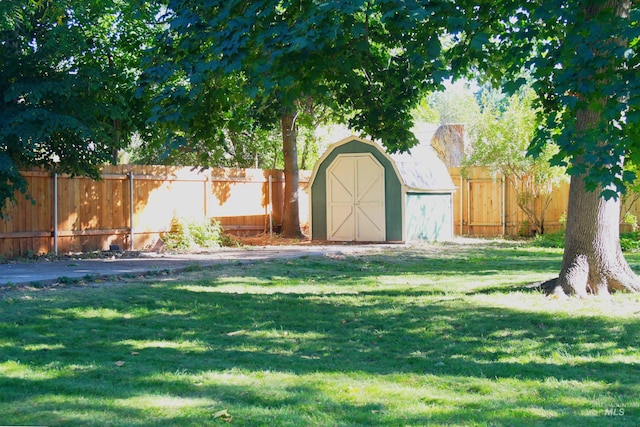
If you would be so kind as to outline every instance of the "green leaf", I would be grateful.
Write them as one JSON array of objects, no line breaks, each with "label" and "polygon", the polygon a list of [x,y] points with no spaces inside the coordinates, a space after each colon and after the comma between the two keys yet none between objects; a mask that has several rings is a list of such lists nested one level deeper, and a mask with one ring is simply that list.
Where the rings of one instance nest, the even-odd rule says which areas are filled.
[{"label": "green leaf", "polygon": [[481,51],[485,48],[484,47],[490,43],[490,35],[485,33],[477,33],[475,34],[474,34],[470,41],[470,47],[476,50]]}]

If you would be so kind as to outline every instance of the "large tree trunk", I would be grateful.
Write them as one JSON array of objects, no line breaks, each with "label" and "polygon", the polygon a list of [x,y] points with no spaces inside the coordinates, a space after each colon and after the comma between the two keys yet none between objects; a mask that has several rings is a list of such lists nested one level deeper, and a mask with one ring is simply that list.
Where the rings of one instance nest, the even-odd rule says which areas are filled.
[{"label": "large tree trunk", "polygon": [[640,281],[624,258],[620,247],[619,232],[620,199],[604,200],[598,191],[586,191],[582,177],[576,176],[571,179],[564,254],[561,271],[553,291],[583,297],[590,293],[597,294],[606,294],[619,290],[640,292]]},{"label": "large tree trunk", "polygon": [[[566,229],[566,236],[563,260],[560,276],[544,285],[549,292],[572,295],[583,297],[589,294],[608,294],[614,291],[625,291],[640,292],[640,280],[631,269],[623,256],[620,245],[619,227],[620,209],[620,198],[606,200],[600,195],[601,187],[592,192],[586,190],[583,175],[571,177]],[[591,111],[578,111],[576,127],[578,131],[589,129],[600,118],[598,113]]]},{"label": "large tree trunk", "polygon": [[288,112],[282,115],[281,120],[283,139],[284,169],[285,179],[282,236],[288,238],[299,238],[303,237],[300,227],[299,214],[299,201],[298,197],[299,181],[296,133],[296,126],[295,122],[296,116],[296,112]]}]

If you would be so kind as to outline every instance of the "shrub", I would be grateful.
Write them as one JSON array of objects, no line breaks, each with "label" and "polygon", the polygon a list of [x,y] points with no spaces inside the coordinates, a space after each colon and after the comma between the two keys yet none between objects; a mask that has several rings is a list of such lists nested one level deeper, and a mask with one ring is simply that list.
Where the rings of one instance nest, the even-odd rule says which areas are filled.
[{"label": "shrub", "polygon": [[[532,239],[530,244],[535,247],[556,248],[563,248],[565,240],[565,230],[554,233],[539,235]],[[620,244],[623,251],[631,252],[640,251],[640,232],[636,232],[622,233],[620,236]]]},{"label": "shrub", "polygon": [[554,248],[563,248],[565,240],[565,230],[552,233],[548,233],[540,235],[536,235],[531,241],[531,246],[537,247]]},{"label": "shrub", "polygon": [[636,231],[628,233],[622,233],[620,237],[620,241],[621,247],[623,251],[634,252],[640,250],[640,234]]},{"label": "shrub", "polygon": [[207,219],[200,221],[181,219],[173,217],[168,231],[161,236],[164,244],[164,247],[171,250],[190,250],[200,248],[215,248],[223,246],[228,243],[229,239],[225,234],[221,225],[214,219]]}]

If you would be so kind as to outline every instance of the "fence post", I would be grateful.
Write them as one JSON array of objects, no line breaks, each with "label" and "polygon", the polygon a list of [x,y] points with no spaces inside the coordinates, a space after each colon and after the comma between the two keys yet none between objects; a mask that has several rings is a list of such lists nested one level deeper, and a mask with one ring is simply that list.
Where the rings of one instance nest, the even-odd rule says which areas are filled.
[{"label": "fence post", "polygon": [[460,178],[459,176],[460,184],[460,192],[459,201],[460,229],[460,236],[464,235],[463,234],[464,214],[463,206],[464,208],[464,201],[463,197],[464,193],[463,184],[463,180],[462,173],[460,173]]},{"label": "fence post", "polygon": [[472,229],[471,222],[472,217],[471,216],[471,200],[470,196],[471,192],[471,178],[467,176],[467,195],[466,193],[467,199],[467,234],[471,234]]},{"label": "fence post", "polygon": [[203,182],[204,184],[204,196],[203,203],[204,217],[206,221],[207,217],[208,211],[207,213],[208,205],[208,188],[209,176],[207,175],[206,174]]},{"label": "fence post", "polygon": [[53,244],[54,254],[58,256],[58,174],[54,172],[53,177]]},{"label": "fence post", "polygon": [[501,179],[501,190],[502,194],[501,211],[502,233],[502,237],[506,236],[507,215],[506,184],[506,180],[504,174]]},{"label": "fence post", "polygon": [[133,251],[134,249],[134,175],[133,170],[130,170],[129,176],[130,188],[130,250]]},{"label": "fence post", "polygon": [[271,173],[269,173],[268,180],[269,202],[269,235],[271,239],[273,236],[273,190],[272,181],[273,181]]}]

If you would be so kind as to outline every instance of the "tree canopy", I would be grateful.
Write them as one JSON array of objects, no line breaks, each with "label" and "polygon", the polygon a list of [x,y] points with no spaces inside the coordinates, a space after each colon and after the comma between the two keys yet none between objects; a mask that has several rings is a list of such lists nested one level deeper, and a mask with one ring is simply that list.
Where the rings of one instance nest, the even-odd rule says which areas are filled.
[{"label": "tree canopy", "polygon": [[331,106],[334,110],[351,113],[350,127],[381,139],[390,150],[406,149],[416,142],[411,132],[411,109],[425,90],[439,85],[447,71],[441,59],[442,46],[439,36],[446,28],[447,19],[443,4],[431,8],[415,3],[354,1],[346,4],[329,2],[263,0],[250,2],[238,1],[214,1],[204,4],[191,0],[174,0],[169,2],[170,27],[161,41],[171,54],[172,64],[159,64],[150,71],[156,75],[174,76],[178,74],[185,76],[191,98],[199,96],[207,82],[235,73],[241,73],[245,81],[244,87],[248,95],[257,102],[259,112],[275,120],[285,111],[294,109],[298,100],[310,98],[318,104]]},{"label": "tree canopy", "polygon": [[27,192],[26,183],[19,172],[19,168],[40,167],[65,173],[86,175],[99,179],[98,166],[113,159],[115,152],[126,145],[133,129],[143,126],[146,108],[142,100],[134,97],[139,69],[138,52],[141,44],[150,38],[154,13],[149,4],[135,4],[124,1],[78,0],[56,0],[52,1],[0,2],[0,58],[0,131],[0,207],[13,197],[16,190]]},{"label": "tree canopy", "polygon": [[[453,47],[449,53],[453,70],[480,70],[497,83],[513,91],[526,81],[520,76],[523,69],[530,71],[534,81],[533,88],[539,96],[544,122],[530,150],[536,156],[549,141],[554,141],[560,149],[551,161],[556,165],[567,166],[571,175],[585,174],[586,188],[592,190],[601,189],[605,197],[616,197],[635,177],[633,173],[623,171],[622,157],[640,161],[640,54],[640,10],[637,3],[627,0],[603,1],[528,0],[498,2],[482,1],[466,5],[464,29],[453,33]],[[587,130],[576,126],[580,111],[595,114]]]},{"label": "tree canopy", "polygon": [[[390,151],[404,150],[416,142],[411,134],[411,111],[426,90],[436,88],[448,74],[463,75],[471,71],[513,90],[525,81],[518,78],[524,69],[530,72],[543,109],[544,121],[531,152],[536,155],[549,140],[555,141],[560,149],[552,161],[557,165],[567,165],[572,175],[588,171],[588,188],[604,187],[607,195],[624,190],[624,184],[635,177],[624,172],[617,161],[620,157],[637,158],[640,130],[638,62],[639,24],[637,5],[627,0],[607,3],[612,7],[596,8],[594,1],[536,0],[428,2],[354,1],[348,3],[268,0],[245,2],[239,0],[200,2],[192,0],[169,1],[170,28],[161,41],[170,47],[172,64],[160,65],[166,75],[179,69],[189,83],[188,92],[194,100],[211,77],[241,72],[246,82],[244,89],[256,101],[259,112],[276,120],[283,110],[291,109],[297,100],[307,97],[350,113],[350,126],[382,141]],[[586,107],[594,109],[603,116],[592,129],[577,131],[575,125],[577,111]],[[615,7],[626,7],[624,14],[615,13]]]}]

